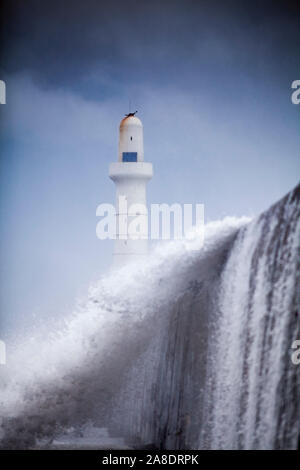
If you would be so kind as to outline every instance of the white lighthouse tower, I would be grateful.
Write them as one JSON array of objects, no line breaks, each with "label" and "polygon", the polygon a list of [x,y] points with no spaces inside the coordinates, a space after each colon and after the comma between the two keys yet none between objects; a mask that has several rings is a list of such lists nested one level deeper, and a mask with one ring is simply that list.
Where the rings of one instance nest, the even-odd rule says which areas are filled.
[{"label": "white lighthouse tower", "polygon": [[[130,113],[120,122],[119,135],[119,151],[118,162],[110,163],[109,176],[116,184],[116,238],[114,246],[113,263],[114,266],[121,266],[129,262],[134,261],[146,256],[148,251],[148,215],[146,203],[146,186],[153,174],[152,164],[144,161],[143,136],[143,126],[141,120],[134,115],[137,113]],[[132,229],[136,229],[133,234]]]}]

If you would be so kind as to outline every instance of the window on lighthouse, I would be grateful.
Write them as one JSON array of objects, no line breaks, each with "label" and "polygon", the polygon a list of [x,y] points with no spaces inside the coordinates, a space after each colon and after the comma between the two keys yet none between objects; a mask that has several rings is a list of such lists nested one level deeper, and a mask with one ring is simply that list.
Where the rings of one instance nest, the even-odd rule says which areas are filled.
[{"label": "window on lighthouse", "polygon": [[137,162],[137,152],[123,152],[122,157],[123,162]]}]

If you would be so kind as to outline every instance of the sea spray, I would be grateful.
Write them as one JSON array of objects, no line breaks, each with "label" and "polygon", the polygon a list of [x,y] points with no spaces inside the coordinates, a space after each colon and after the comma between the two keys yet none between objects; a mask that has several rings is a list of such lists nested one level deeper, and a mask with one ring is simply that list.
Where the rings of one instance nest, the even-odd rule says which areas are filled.
[{"label": "sea spray", "polygon": [[[49,326],[49,333],[24,338],[14,344],[14,353],[1,373],[1,448],[26,448],[40,445],[41,439],[47,439],[50,446],[56,437],[74,427],[76,436],[90,424],[98,428],[109,427],[110,433],[123,436],[135,446],[169,449],[259,449],[296,448],[299,437],[300,405],[300,368],[291,361],[293,342],[300,338],[300,276],[299,255],[300,233],[300,186],[255,220],[229,218],[206,225],[204,246],[192,251],[186,241],[172,242],[157,248],[145,264],[137,264],[112,272],[91,287],[88,301],[64,320],[64,327]],[[75,437],[73,447],[78,445]]]},{"label": "sea spray", "polygon": [[227,218],[223,221],[210,223],[206,226],[204,247],[190,249],[190,241],[173,242],[158,248],[146,264],[136,264],[113,272],[91,287],[87,303],[64,320],[64,327],[56,330],[54,325],[49,325],[49,334],[45,338],[44,329],[42,334],[24,338],[15,345],[1,384],[1,447],[22,448],[35,445],[36,439],[53,435],[70,426],[81,426],[89,420],[101,424],[110,422],[110,403],[122,386],[122,379],[134,363],[145,351],[157,333],[157,328],[163,329],[172,307],[183,294],[194,279],[194,265],[215,258],[218,252],[223,252],[225,246],[229,246],[241,225],[247,223],[247,219]]}]

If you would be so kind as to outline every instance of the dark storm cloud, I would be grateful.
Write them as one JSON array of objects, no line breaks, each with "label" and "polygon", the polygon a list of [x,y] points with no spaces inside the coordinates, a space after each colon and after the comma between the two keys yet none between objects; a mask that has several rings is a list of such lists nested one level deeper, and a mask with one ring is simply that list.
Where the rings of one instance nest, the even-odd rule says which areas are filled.
[{"label": "dark storm cloud", "polygon": [[[231,80],[233,74],[259,77],[267,73],[280,74],[283,70],[293,78],[298,70],[298,53],[300,49],[300,25],[298,8],[291,2],[280,2],[258,1],[251,2],[231,1],[138,1],[133,0],[105,2],[93,0],[70,1],[6,0],[3,17],[2,48],[2,64],[4,74],[26,71],[44,87],[57,87],[80,88],[80,83],[94,71],[98,72],[98,84],[102,81],[102,90],[117,92],[120,83],[159,82],[161,86],[173,83],[180,87],[190,87],[199,86],[199,82],[204,85],[215,77],[216,81],[221,78]],[[97,84],[90,83],[90,91],[97,88]]]}]

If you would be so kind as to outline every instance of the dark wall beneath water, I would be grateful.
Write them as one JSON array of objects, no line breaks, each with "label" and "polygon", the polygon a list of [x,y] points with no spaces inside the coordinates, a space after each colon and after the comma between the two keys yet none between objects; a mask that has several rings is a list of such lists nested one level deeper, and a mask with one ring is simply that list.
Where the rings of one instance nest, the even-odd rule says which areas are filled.
[{"label": "dark wall beneath water", "polygon": [[206,284],[195,281],[189,290],[177,304],[171,312],[167,333],[163,339],[156,384],[154,386],[154,408],[155,412],[153,418],[154,439],[156,444],[168,449],[190,449],[194,447],[195,436],[199,435],[199,427],[202,420],[202,410],[203,390],[206,368],[206,357],[208,333],[208,322],[209,314],[212,310],[210,294]]},{"label": "dark wall beneath water", "polygon": [[135,445],[140,444],[143,449],[147,445],[157,449],[196,449],[201,426],[203,409],[203,396],[206,378],[206,367],[208,340],[214,336],[214,320],[218,308],[217,301],[219,286],[219,277],[236,235],[227,238],[222,247],[206,257],[205,262],[195,263],[189,273],[189,280],[184,294],[174,302],[170,301],[169,306],[157,313],[158,320],[156,334],[147,350],[140,356],[128,375],[126,382],[112,406],[114,413],[113,419],[109,422],[112,433],[129,436]]}]

